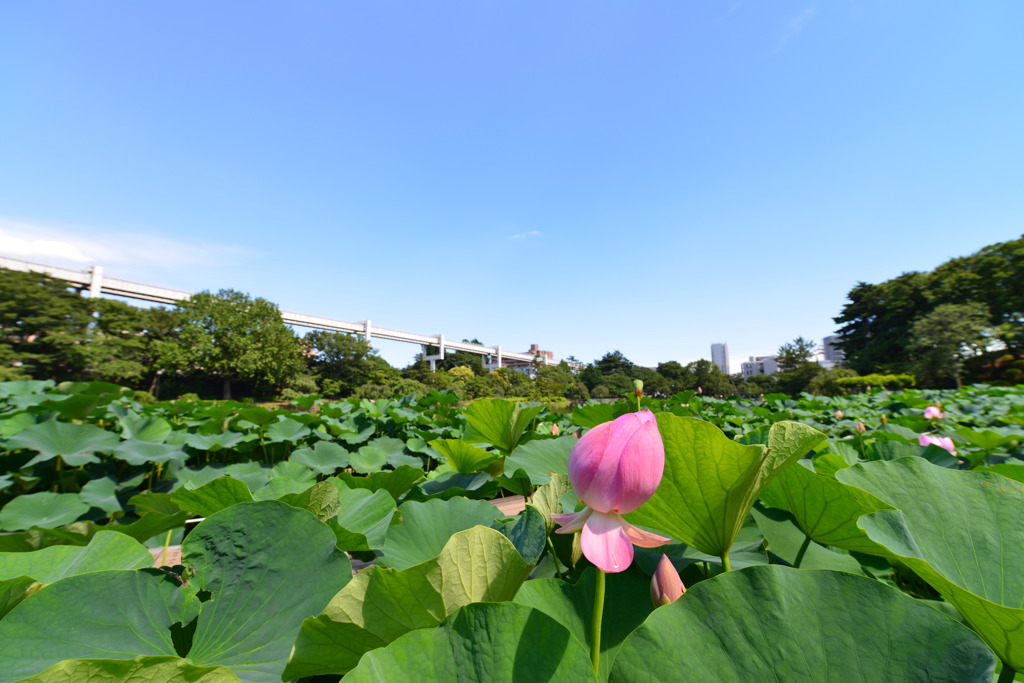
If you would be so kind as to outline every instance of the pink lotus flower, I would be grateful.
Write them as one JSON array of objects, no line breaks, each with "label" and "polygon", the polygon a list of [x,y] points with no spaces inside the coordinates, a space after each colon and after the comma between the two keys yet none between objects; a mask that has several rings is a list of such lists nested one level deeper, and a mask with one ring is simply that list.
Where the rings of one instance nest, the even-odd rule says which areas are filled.
[{"label": "pink lotus flower", "polygon": [[569,458],[568,469],[570,481],[578,497],[587,506],[578,513],[552,514],[553,519],[563,527],[555,533],[571,533],[582,531],[581,544],[583,555],[604,572],[621,572],[628,568],[633,558],[633,545],[655,548],[672,540],[643,530],[626,522],[620,515],[634,511],[654,494],[662,478],[664,467],[664,447],[654,415],[649,410],[624,415],[613,421],[601,424],[591,429],[576,443]]},{"label": "pink lotus flower", "polygon": [[855,427],[855,431],[859,434],[863,434],[866,430],[866,426],[865,425],[862,421],[858,421]]},{"label": "pink lotus flower", "polygon": [[552,424],[551,430],[551,434],[557,436],[560,434],[560,430],[558,424]]},{"label": "pink lotus flower", "polygon": [[940,408],[937,406],[927,406],[924,411],[924,415],[925,419],[940,419],[945,417],[945,413],[941,412]]},{"label": "pink lotus flower", "polygon": [[837,410],[834,415],[835,419],[838,420],[842,420],[844,415],[842,410]]},{"label": "pink lotus flower", "polygon": [[950,437],[940,437],[924,434],[919,435],[919,445],[923,446],[934,445],[946,450],[952,455],[956,455],[956,449]]},{"label": "pink lotus flower", "polygon": [[686,589],[679,575],[667,555],[662,555],[661,559],[651,581],[650,589],[652,602],[656,608],[676,601],[685,593]]}]

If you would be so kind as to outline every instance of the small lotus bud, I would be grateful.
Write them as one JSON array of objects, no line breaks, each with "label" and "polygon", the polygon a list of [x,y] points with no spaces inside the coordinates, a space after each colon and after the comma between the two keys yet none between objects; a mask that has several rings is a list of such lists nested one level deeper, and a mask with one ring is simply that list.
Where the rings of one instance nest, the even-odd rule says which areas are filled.
[{"label": "small lotus bud", "polygon": [[642,392],[643,388],[643,381],[639,379],[634,379],[633,382],[634,387],[636,391]]},{"label": "small lotus bud", "polygon": [[843,419],[843,415],[844,415],[842,410],[837,410],[834,415],[835,419],[839,420]]},{"label": "small lotus bud", "polygon": [[651,580],[650,590],[652,602],[656,608],[676,601],[685,593],[686,589],[678,573],[669,559],[667,555],[663,555]]},{"label": "small lotus bud", "polygon": [[859,434],[863,434],[866,430],[866,427],[864,423],[860,421],[858,421],[855,427],[855,431]]},{"label": "small lotus bud", "polygon": [[882,424],[886,424],[889,422],[888,421],[887,417],[883,415],[883,416],[880,417],[880,421]]},{"label": "small lotus bud", "polygon": [[551,434],[557,436],[560,434],[560,430],[558,424],[552,424],[551,430]]},{"label": "small lotus bud", "polygon": [[702,395],[703,394],[703,390],[701,386],[699,386],[698,385],[697,390],[698,395]]}]

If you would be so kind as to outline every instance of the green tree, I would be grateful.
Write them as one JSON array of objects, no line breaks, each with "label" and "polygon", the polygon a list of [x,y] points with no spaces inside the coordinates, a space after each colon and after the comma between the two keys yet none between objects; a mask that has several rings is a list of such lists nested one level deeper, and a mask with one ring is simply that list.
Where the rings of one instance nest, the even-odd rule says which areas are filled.
[{"label": "green tree", "polygon": [[784,344],[778,349],[776,361],[779,371],[783,372],[797,369],[807,363],[812,362],[816,348],[815,343],[800,336],[795,339],[791,342]]},{"label": "green tree", "polygon": [[988,328],[991,317],[985,305],[975,302],[961,304],[943,304],[936,307],[932,312],[917,319],[911,329],[911,348],[917,364],[917,376],[922,382],[935,386],[941,385],[944,381],[953,380],[957,389],[961,388],[965,361],[984,352],[988,338]]},{"label": "green tree", "polygon": [[580,379],[589,390],[592,390],[603,383],[604,377],[599,368],[594,364],[588,364],[579,374]]},{"label": "green tree", "polygon": [[728,375],[724,374],[719,367],[709,360],[702,359],[689,363],[686,367],[688,378],[684,389],[695,390],[699,387],[705,396],[724,396],[734,392],[735,388]]},{"label": "green tree", "polygon": [[232,381],[248,381],[262,391],[285,384],[304,369],[301,342],[284,323],[276,305],[262,298],[253,299],[247,294],[231,290],[222,290],[215,294],[203,291],[178,304],[180,328],[176,339],[163,342],[159,348],[161,364],[169,370],[188,373],[201,373],[221,379],[224,399],[231,399]]},{"label": "green tree", "polygon": [[[306,334],[302,340],[311,353],[308,362],[315,375],[321,382],[321,386],[332,389],[332,394],[350,395],[358,386],[366,383],[387,384],[398,379],[399,375],[362,336],[330,331],[316,330]],[[332,380],[325,385],[323,380]]]},{"label": "green tree", "polygon": [[79,361],[76,347],[82,344],[93,321],[89,313],[87,300],[70,290],[66,283],[42,274],[4,269],[0,269],[0,336],[0,379],[22,379],[27,378],[64,380],[73,376]]},{"label": "green tree", "polygon": [[601,359],[597,360],[594,364],[604,377],[619,373],[632,377],[631,372],[635,365],[619,351],[615,350],[604,355]]}]

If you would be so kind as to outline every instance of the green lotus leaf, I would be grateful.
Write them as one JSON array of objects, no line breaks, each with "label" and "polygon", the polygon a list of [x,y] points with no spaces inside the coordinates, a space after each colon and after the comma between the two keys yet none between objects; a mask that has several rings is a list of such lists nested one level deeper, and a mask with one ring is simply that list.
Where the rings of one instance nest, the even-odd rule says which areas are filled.
[{"label": "green lotus leaf", "polygon": [[[430,442],[430,445],[443,455],[454,472],[461,473],[474,473],[486,470],[492,472],[491,466],[501,461],[503,457],[500,453],[484,450],[463,439],[439,439]],[[500,474],[500,464],[498,471],[491,473]]]},{"label": "green lotus leaf", "polygon": [[511,600],[530,572],[530,567],[507,539],[495,530],[480,526],[453,534],[437,557],[403,570],[372,566],[359,574],[336,596],[317,618],[305,619],[284,676],[291,678],[333,673],[343,674],[353,668],[364,653],[386,645],[411,630],[436,626],[455,610],[469,603],[482,601],[495,602]]},{"label": "green lotus leaf", "polygon": [[113,457],[133,465],[140,466],[151,464],[164,463],[173,461],[184,465],[190,456],[180,445],[150,442],[132,439],[123,442],[113,449]]},{"label": "green lotus leaf", "polygon": [[488,502],[458,498],[445,501],[431,500],[424,502],[407,502],[398,507],[403,521],[389,528],[378,558],[378,564],[397,569],[406,569],[437,556],[453,534],[477,525],[490,526],[503,516],[497,507]]},{"label": "green lotus leaf", "polygon": [[0,623],[0,683],[9,683],[40,672],[64,660],[121,658],[128,659],[140,655],[177,655],[171,626],[190,623],[198,613],[200,601],[164,574],[154,570],[135,571],[100,571],[68,577],[41,588],[12,609]]},{"label": "green lotus leaf", "polygon": [[307,437],[312,433],[310,429],[299,421],[282,416],[278,421],[271,424],[267,428],[265,433],[267,441],[271,443],[287,442],[292,443],[299,441]]},{"label": "green lotus leaf", "polygon": [[338,548],[347,551],[363,551],[380,549],[383,545],[392,519],[396,511],[394,499],[384,490],[370,491],[366,489],[350,489],[334,479],[321,484],[333,486],[337,490],[338,511],[335,517],[329,524],[335,532]]},{"label": "green lotus leaf", "polygon": [[129,681],[133,683],[241,683],[240,679],[227,667],[201,667],[193,665],[178,657],[160,656],[148,656],[127,660],[105,659],[76,659],[62,661],[33,676],[24,679],[19,683],[80,683],[84,681]]},{"label": "green lotus leaf", "polygon": [[331,441],[322,440],[317,442],[311,447],[294,450],[289,457],[290,462],[306,465],[318,474],[333,474],[338,470],[349,466],[350,460],[350,454],[345,448]]},{"label": "green lotus leaf", "polygon": [[421,469],[409,466],[401,466],[392,471],[375,472],[365,476],[358,476],[345,472],[339,473],[338,477],[348,488],[365,488],[372,491],[385,490],[397,501],[414,486],[425,478],[425,472]]},{"label": "green lotus leaf", "polygon": [[[562,624],[589,653],[591,648],[597,568],[587,567],[574,585],[559,579],[535,579],[524,583],[513,602],[539,610]],[[607,680],[614,659],[623,640],[644,621],[653,610],[650,595],[650,576],[634,568],[624,572],[607,574],[605,600],[601,634],[600,680]]]},{"label": "green lotus leaf", "polygon": [[121,434],[122,438],[148,442],[164,442],[173,429],[172,425],[168,421],[161,417],[153,415],[136,416],[130,415],[119,420],[122,430]]},{"label": "green lotus leaf", "polygon": [[592,683],[595,679],[588,653],[562,625],[539,610],[512,603],[474,603],[461,608],[438,627],[418,630],[408,633],[386,647],[366,653],[356,668],[345,677],[346,683],[373,683],[408,680],[409,672],[414,672],[419,683],[447,683],[454,680],[463,683],[518,683],[522,681],[558,681],[562,683]]},{"label": "green lotus leaf", "polygon": [[462,410],[468,424],[467,438],[471,440],[479,440],[493,445],[506,455],[514,451],[530,424],[544,407],[539,405],[527,406],[514,402],[495,398],[484,398],[472,402]]},{"label": "green lotus leaf", "polygon": [[[813,541],[808,542],[801,558],[801,549],[808,538],[791,515],[783,510],[763,507],[756,505],[751,509],[751,514],[764,536],[766,548],[772,555],[794,566],[805,569],[823,569],[848,572],[863,575],[862,565],[852,555],[835,552]],[[788,469],[799,469],[795,467]]]},{"label": "green lotus leaf", "polygon": [[84,484],[79,494],[81,501],[94,508],[100,509],[109,516],[124,511],[117,497],[116,484],[112,479],[105,477],[92,480]]},{"label": "green lotus leaf", "polygon": [[23,449],[37,451],[38,455],[31,459],[24,467],[30,467],[35,464],[59,457],[69,465],[77,466],[100,461],[96,453],[108,453],[120,443],[120,439],[117,435],[90,424],[74,424],[53,420],[27,426],[9,439],[5,445],[6,450]]},{"label": "green lotus leaf", "polygon": [[24,575],[43,583],[52,583],[62,578],[91,572],[116,569],[135,569],[152,566],[153,558],[149,551],[139,543],[126,535],[110,531],[98,531],[86,546],[53,546],[30,552],[10,552],[0,553],[0,579],[8,579]]},{"label": "green lotus leaf", "polygon": [[520,445],[505,461],[505,472],[514,472],[520,469],[526,473],[533,485],[543,485],[550,481],[552,474],[566,475],[568,471],[568,459],[573,447],[579,441],[574,437],[568,435],[553,439],[537,439]]},{"label": "green lotus leaf", "polygon": [[779,471],[804,456],[825,439],[825,435],[805,425],[792,422],[774,423],[768,432],[750,438],[764,440],[766,444],[743,445],[728,438],[717,427],[701,420],[662,413],[657,415],[659,429],[665,446],[666,460],[662,482],[653,497],[636,511],[626,517],[632,522],[668,533],[706,554],[726,557],[760,491]]},{"label": "green lotus leaf", "polygon": [[938,467],[916,457],[893,461],[867,463],[842,470],[836,475],[842,482],[861,488],[900,509],[884,510],[861,518],[859,524],[868,536],[920,576],[958,609],[971,627],[989,644],[999,657],[1020,672],[1024,666],[1024,573],[1008,569],[1024,566],[1024,484],[996,474],[954,470]]},{"label": "green lotus leaf", "polygon": [[0,530],[14,531],[36,527],[58,527],[75,521],[89,510],[89,504],[83,502],[78,494],[45,492],[19,496],[7,504],[0,512]]},{"label": "green lotus leaf", "polygon": [[720,682],[755,681],[785,681],[793,683],[845,683],[850,680],[876,683],[904,683],[908,681],[963,683],[990,680],[996,664],[991,652],[971,630],[898,591],[873,580],[841,572],[805,570],[769,565],[731,572],[697,584],[675,603],[656,609],[646,622],[624,640],[612,666],[611,683],[629,683],[645,680]]},{"label": "green lotus leaf", "polygon": [[534,564],[538,561],[547,544],[547,531],[546,520],[540,511],[529,503],[519,515],[499,526],[498,530],[509,539],[520,553],[526,562]]},{"label": "green lotus leaf", "polygon": [[172,501],[182,509],[200,517],[207,517],[215,513],[238,503],[250,502],[254,500],[246,484],[239,480],[232,477],[225,476],[213,480],[195,489],[191,489],[186,486],[178,489],[172,496]]},{"label": "green lotus leaf", "polygon": [[765,487],[761,494],[761,499],[766,505],[792,514],[800,529],[815,542],[870,554],[880,554],[880,547],[856,524],[860,516],[892,507],[864,490],[844,484],[832,477],[819,474],[801,466],[794,466],[785,469]]},{"label": "green lotus leaf", "polygon": [[373,446],[367,445],[359,448],[358,451],[350,455],[350,465],[357,473],[366,474],[379,471],[387,462],[387,455],[385,451]]}]

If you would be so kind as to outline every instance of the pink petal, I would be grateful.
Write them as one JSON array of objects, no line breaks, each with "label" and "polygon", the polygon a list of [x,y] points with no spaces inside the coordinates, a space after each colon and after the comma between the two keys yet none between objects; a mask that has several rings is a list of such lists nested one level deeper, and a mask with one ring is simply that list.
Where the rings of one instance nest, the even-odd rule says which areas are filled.
[{"label": "pink petal", "polygon": [[581,530],[593,511],[589,508],[585,508],[577,513],[552,513],[551,516],[555,522],[563,527],[559,529],[556,529],[556,533],[563,534],[570,533],[574,533]]},{"label": "pink petal", "polygon": [[610,573],[625,571],[632,562],[634,553],[632,545],[623,527],[623,521],[616,514],[605,514],[594,512],[584,526],[581,538],[582,550],[587,559],[603,571]]},{"label": "pink petal", "polygon": [[643,530],[623,520],[621,522],[625,532],[632,544],[646,548],[658,547],[671,541],[672,539],[649,532]]}]

